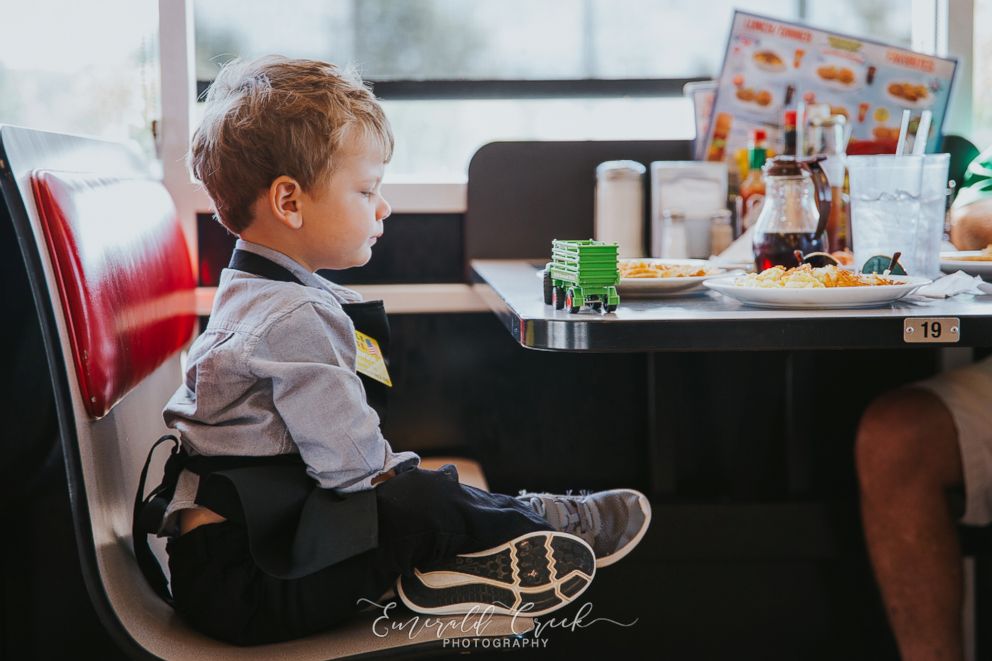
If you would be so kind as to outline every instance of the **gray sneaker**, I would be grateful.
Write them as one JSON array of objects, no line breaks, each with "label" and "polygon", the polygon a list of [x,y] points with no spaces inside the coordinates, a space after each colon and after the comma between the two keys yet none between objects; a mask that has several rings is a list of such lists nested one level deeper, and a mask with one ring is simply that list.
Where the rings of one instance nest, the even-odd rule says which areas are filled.
[{"label": "gray sneaker", "polygon": [[565,606],[579,597],[592,582],[596,569],[596,561],[592,549],[580,537],[556,531],[541,531],[523,535],[493,548],[478,552],[459,555],[422,568],[417,568],[412,575],[404,575],[397,580],[396,589],[401,601],[415,613],[440,615],[482,612],[491,608],[493,613],[531,617],[548,614]]},{"label": "gray sneaker", "polygon": [[522,492],[518,499],[528,503],[536,512],[547,520],[555,530],[576,535],[586,541],[594,551],[597,568],[608,566],[623,558],[638,544],[645,534],[651,519],[651,508],[647,497],[638,491],[630,489],[617,489],[580,495],[564,495]]}]

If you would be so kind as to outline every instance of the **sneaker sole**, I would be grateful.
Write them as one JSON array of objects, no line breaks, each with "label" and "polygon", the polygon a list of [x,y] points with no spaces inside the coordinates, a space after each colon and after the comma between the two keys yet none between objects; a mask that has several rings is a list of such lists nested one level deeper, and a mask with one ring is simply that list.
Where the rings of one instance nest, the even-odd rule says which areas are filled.
[{"label": "sneaker sole", "polygon": [[638,494],[638,502],[645,515],[645,519],[642,525],[632,539],[626,544],[610,555],[595,559],[597,569],[611,565],[617,562],[631,552],[639,543],[646,533],[650,523],[652,514],[650,503],[646,496],[638,491],[632,490],[619,490]]},{"label": "sneaker sole", "polygon": [[538,532],[527,534],[485,551],[457,556],[442,569],[415,570],[414,575],[401,577],[397,582],[396,589],[402,602],[413,611],[425,614],[463,614],[474,608],[481,610],[490,608],[497,614],[532,617],[546,614],[565,606],[583,593],[595,576],[596,562],[592,549],[579,537],[557,532]]}]

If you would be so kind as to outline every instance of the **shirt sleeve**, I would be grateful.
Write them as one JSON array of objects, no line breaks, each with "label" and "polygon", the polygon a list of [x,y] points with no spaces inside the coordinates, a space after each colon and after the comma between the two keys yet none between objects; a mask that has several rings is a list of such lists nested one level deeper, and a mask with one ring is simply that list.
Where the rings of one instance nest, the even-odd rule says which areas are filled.
[{"label": "shirt sleeve", "polygon": [[367,403],[364,387],[354,369],[356,348],[353,324],[343,311],[332,306],[308,301],[296,307],[274,322],[259,339],[249,358],[249,370],[259,379],[270,380],[274,405],[307,466],[308,473],[324,488],[331,488],[348,493],[372,488],[372,479],[401,465],[420,461],[413,452],[395,453],[381,434],[378,415]]}]

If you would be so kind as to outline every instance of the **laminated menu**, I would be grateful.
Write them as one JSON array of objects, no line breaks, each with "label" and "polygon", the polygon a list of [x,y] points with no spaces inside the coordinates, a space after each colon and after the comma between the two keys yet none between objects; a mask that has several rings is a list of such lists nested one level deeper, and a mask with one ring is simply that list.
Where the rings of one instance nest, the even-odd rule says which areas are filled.
[{"label": "laminated menu", "polygon": [[737,11],[734,15],[706,142],[705,159],[731,163],[735,153],[746,145],[748,133],[755,128],[767,129],[772,147],[780,153],[783,147],[782,120],[785,109],[795,109],[798,104],[828,104],[832,114],[845,115],[851,134],[847,153],[893,153],[897,142],[903,108],[911,111],[909,132],[913,135],[923,110],[932,110],[933,118],[927,140],[927,151],[937,151],[957,61],[953,58],[936,57],[897,47],[829,32],[804,25]]}]

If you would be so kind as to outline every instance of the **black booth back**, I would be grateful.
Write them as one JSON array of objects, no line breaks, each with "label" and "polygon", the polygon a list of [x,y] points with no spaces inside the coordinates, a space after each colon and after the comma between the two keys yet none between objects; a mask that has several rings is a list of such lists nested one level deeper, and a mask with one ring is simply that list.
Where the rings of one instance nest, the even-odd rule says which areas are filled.
[{"label": "black booth back", "polygon": [[593,234],[595,170],[599,163],[612,160],[633,160],[648,166],[653,161],[691,159],[691,141],[560,141],[556,142],[496,142],[485,145],[476,152],[469,166],[468,183],[468,205],[465,227],[467,260],[479,258],[546,258],[550,249],[550,238],[590,238]]}]

